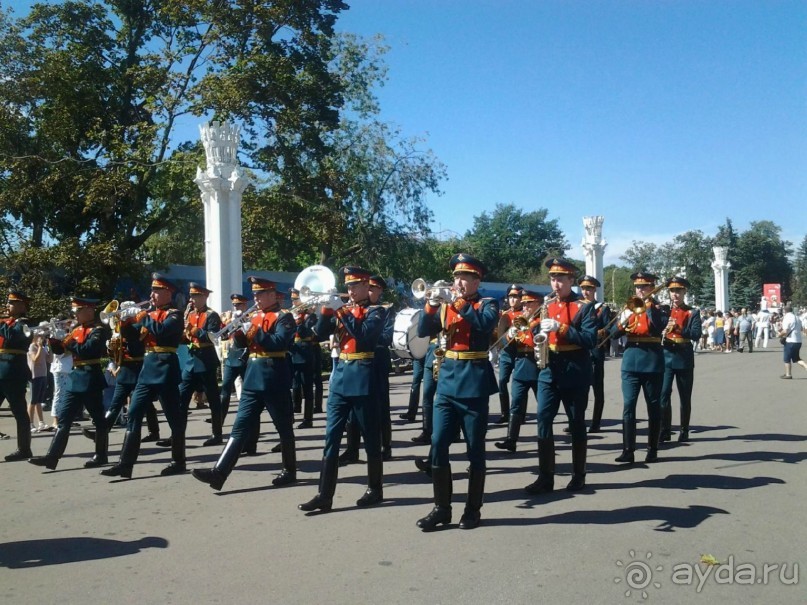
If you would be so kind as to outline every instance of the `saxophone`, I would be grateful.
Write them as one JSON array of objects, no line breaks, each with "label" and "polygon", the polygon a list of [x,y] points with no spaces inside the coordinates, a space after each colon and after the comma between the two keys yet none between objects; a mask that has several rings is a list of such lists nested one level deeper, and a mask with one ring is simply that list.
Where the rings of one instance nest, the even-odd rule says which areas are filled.
[{"label": "saxophone", "polygon": [[[549,348],[547,335],[540,332],[534,336],[534,355],[538,369],[543,369],[547,366],[549,359]],[[536,315],[542,320],[548,319],[548,305],[557,298],[557,293],[553,294],[545,298],[543,305],[539,308],[537,312],[530,317],[528,321],[534,319]]]},{"label": "saxophone", "polygon": [[440,368],[445,358],[445,350],[446,342],[444,332],[441,332],[439,336],[438,335],[437,347],[434,352],[435,357],[432,368],[433,378],[436,383],[438,380]]}]

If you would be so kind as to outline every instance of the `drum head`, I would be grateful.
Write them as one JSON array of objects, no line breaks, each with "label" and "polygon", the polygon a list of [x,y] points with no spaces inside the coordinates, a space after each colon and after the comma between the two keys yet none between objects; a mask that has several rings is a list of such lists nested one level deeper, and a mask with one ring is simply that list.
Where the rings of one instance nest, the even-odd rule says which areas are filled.
[{"label": "drum head", "polygon": [[429,344],[429,337],[419,338],[417,335],[417,328],[422,310],[409,308],[401,311],[396,315],[393,338],[392,348],[400,357],[407,358],[421,359],[425,357]]},{"label": "drum head", "polygon": [[419,309],[412,316],[411,324],[407,332],[407,347],[413,358],[419,360],[425,358],[428,350],[430,340],[429,337],[418,337],[417,331],[420,315],[424,312]]}]

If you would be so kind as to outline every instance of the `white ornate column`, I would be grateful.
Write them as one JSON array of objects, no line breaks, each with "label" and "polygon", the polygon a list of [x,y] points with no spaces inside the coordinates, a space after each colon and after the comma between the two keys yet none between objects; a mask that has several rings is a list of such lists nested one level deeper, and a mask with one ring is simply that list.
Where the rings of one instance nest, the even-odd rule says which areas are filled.
[{"label": "white ornate column", "polygon": [[711,265],[714,271],[715,281],[715,306],[716,310],[725,312],[729,307],[728,271],[731,265],[727,260],[727,255],[728,249],[724,247],[713,247],[713,251],[715,258]]},{"label": "white ornate column", "polygon": [[205,172],[198,168],[194,181],[200,188],[204,207],[205,237],[206,287],[213,291],[209,300],[209,306],[220,312],[229,308],[229,295],[234,292],[241,292],[243,279],[241,225],[241,198],[249,180],[239,169],[237,161],[237,152],[240,141],[239,128],[229,123],[215,121],[198,126],[206,154],[207,164]]},{"label": "white ornate column", "polygon": [[597,301],[604,302],[604,284],[603,259],[604,253],[607,243],[602,237],[603,216],[588,216],[583,218],[585,231],[585,235],[581,245],[585,253],[586,273],[595,277],[602,285],[597,291]]}]

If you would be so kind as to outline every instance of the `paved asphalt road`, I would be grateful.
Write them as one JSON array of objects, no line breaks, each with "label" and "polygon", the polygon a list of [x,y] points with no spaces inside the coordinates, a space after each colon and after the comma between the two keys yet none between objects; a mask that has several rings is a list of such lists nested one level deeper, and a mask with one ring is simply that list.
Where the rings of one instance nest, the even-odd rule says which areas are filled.
[{"label": "paved asphalt road", "polygon": [[[794,380],[782,380],[781,348],[777,344],[753,354],[702,354],[698,356],[691,443],[664,447],[658,463],[621,466],[612,461],[621,449],[619,360],[606,362],[606,431],[589,439],[588,489],[573,495],[564,490],[572,460],[561,417],[555,425],[558,442],[557,491],[549,497],[529,498],[522,488],[533,480],[537,461],[533,400],[516,456],[505,455],[491,445],[505,434],[502,426],[489,430],[488,478],[482,527],[470,532],[457,529],[466,489],[464,446],[454,445],[454,526],[425,535],[414,524],[431,509],[431,486],[412,463],[428,449],[408,443],[419,425],[396,425],[394,460],[385,464],[385,503],[375,508],[359,511],[353,503],[364,492],[365,465],[341,468],[333,513],[308,517],[295,507],[316,493],[324,418],[317,418],[314,429],[298,431],[300,482],[292,487],[272,489],[270,481],[280,467],[280,455],[267,452],[275,440],[270,423],[265,422],[259,457],[243,459],[219,494],[189,476],[160,478],[168,452],[147,445],[130,481],[112,481],[82,467],[92,444],[75,432],[56,472],[44,472],[24,462],[0,464],[4,496],[0,559],[0,599],[6,603],[618,603],[807,603],[805,448],[807,440],[807,372],[796,366]],[[194,411],[189,420],[189,466],[211,466],[221,448],[200,446],[209,426],[203,422],[206,412]],[[395,419],[408,399],[409,374],[391,380]],[[0,432],[13,433],[13,423],[5,405],[0,414]],[[44,454],[50,435],[34,437],[34,454]],[[116,459],[123,431],[112,432],[111,451]],[[646,421],[639,422],[639,448],[645,445]],[[0,455],[12,451],[15,441],[0,441]],[[699,565],[702,555],[711,555],[720,565]],[[640,419],[647,418],[640,401]]]}]

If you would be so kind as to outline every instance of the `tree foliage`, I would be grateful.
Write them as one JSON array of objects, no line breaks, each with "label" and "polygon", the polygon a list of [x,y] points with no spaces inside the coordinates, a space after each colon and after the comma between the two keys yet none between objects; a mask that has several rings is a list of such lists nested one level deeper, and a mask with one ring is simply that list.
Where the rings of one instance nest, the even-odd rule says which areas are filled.
[{"label": "tree foliage", "polygon": [[792,296],[793,302],[799,305],[807,306],[807,235],[805,235],[796,253],[795,260],[793,277]]},{"label": "tree foliage", "polygon": [[782,283],[784,298],[789,296],[793,268],[790,258],[793,249],[790,243],[781,239],[781,228],[770,221],[756,221],[751,223],[748,230],[739,233],[728,218],[718,229],[714,237],[709,237],[699,230],[690,231],[676,236],[672,241],[659,245],[651,243],[634,241],[632,246],[621,258],[634,270],[645,268],[664,278],[677,274],[683,274],[691,283],[690,293],[695,303],[704,306],[713,306],[715,302],[714,279],[711,267],[714,246],[727,247],[727,258],[731,265],[729,273],[729,304],[733,307],[756,307],[759,303],[764,283]]},{"label": "tree foliage", "polygon": [[[119,276],[138,272],[144,265],[147,240],[201,210],[192,182],[199,154],[175,139],[178,121],[187,116],[225,117],[240,123],[247,163],[282,183],[307,182],[310,167],[322,162],[330,146],[323,137],[338,125],[345,84],[331,68],[333,24],[346,5],[338,0],[283,0],[270,3],[245,0],[231,3],[202,0],[111,1],[104,3],[75,0],[54,4],[36,4],[23,19],[14,20],[7,14],[0,16],[0,61],[5,67],[0,89],[0,212],[3,216],[2,252],[8,267],[62,274],[71,288],[96,287],[107,295]],[[77,247],[83,260],[77,265],[64,260],[60,251]]]},{"label": "tree foliage", "polygon": [[526,213],[512,204],[497,204],[490,216],[486,211],[474,218],[474,227],[465,234],[463,241],[467,252],[477,255],[488,267],[488,281],[539,283],[543,269],[543,261],[549,256],[562,256],[570,247],[556,219],[548,219],[548,212],[545,208]]}]

